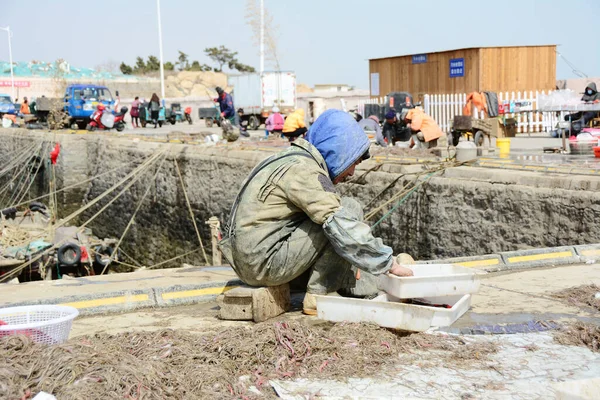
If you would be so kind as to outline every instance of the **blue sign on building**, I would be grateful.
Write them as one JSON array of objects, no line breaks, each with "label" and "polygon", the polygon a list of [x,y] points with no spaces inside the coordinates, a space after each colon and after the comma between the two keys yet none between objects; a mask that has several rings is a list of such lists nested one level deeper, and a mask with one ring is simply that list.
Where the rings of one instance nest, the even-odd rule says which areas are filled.
[{"label": "blue sign on building", "polygon": [[454,59],[450,59],[449,63],[450,71],[450,75],[449,73],[450,78],[459,77],[464,77],[465,71],[465,65],[464,58],[458,58]]},{"label": "blue sign on building", "polygon": [[415,64],[426,63],[427,61],[427,55],[425,54],[420,54],[418,55],[413,55],[412,58],[412,63]]}]

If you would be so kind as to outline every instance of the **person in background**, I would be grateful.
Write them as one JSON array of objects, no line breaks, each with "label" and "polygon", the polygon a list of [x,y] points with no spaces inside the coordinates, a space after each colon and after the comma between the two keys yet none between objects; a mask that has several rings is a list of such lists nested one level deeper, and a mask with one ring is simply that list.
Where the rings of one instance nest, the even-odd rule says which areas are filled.
[{"label": "person in background", "polygon": [[378,116],[372,115],[365,119],[361,119],[358,123],[361,128],[366,132],[371,132],[375,133],[375,138],[377,144],[383,147],[387,147],[387,143],[384,139],[382,132],[382,130],[380,126]]},{"label": "person in background", "polygon": [[148,105],[151,114],[151,118],[154,124],[154,128],[157,128],[160,106],[160,100],[156,93],[153,93],[153,94],[150,101],[149,106]]},{"label": "person in background", "polygon": [[250,136],[248,132],[247,133],[248,125],[248,119],[243,119],[244,112],[245,111],[241,108],[237,110],[239,121],[240,134],[245,137],[249,137]]},{"label": "person in background", "polygon": [[30,109],[27,97],[24,97],[20,109],[20,113],[23,114],[31,114]]},{"label": "person in background", "polygon": [[280,113],[279,107],[273,107],[271,115],[267,119],[265,123],[266,128],[265,131],[266,136],[268,139],[269,134],[281,134],[283,130],[284,124],[285,121],[283,117]]},{"label": "person in background", "polygon": [[402,115],[403,121],[410,130],[412,135],[411,140],[411,147],[416,148],[432,148],[437,146],[438,139],[442,137],[443,133],[441,129],[432,117],[425,113],[422,109],[417,107],[416,108],[403,111]]},{"label": "person in background", "polygon": [[137,95],[131,105],[131,110],[130,115],[131,113],[132,127],[135,128],[139,128],[139,123],[140,103],[139,98]]},{"label": "person in background", "polygon": [[221,113],[221,117],[229,120],[233,126],[237,126],[236,119],[236,115],[232,97],[227,93],[220,87],[216,87],[216,91],[219,97],[213,100],[219,103]]},{"label": "person in background", "polygon": [[303,137],[307,133],[307,129],[304,120],[305,114],[303,109],[297,109],[285,119],[285,120],[282,132],[285,137],[287,137],[290,142],[292,142],[299,137]]},{"label": "person in background", "polygon": [[120,111],[120,98],[119,91],[116,91],[115,95],[116,97],[114,104],[114,109],[113,107],[114,113],[116,113]]},{"label": "person in background", "polygon": [[[565,121],[575,121],[583,118],[583,123],[580,127],[580,129],[573,128],[574,133],[576,134],[580,133],[580,130],[586,127],[588,123],[599,115],[599,113],[595,111],[589,111],[585,112],[578,112],[567,115],[564,118]],[[583,94],[582,101],[588,103],[596,103],[600,102],[600,94],[597,90],[597,86],[594,82],[590,82],[586,87]]]},{"label": "person in background", "polygon": [[410,142],[411,138],[411,134],[410,130],[402,121],[402,119],[398,113],[393,109],[390,109],[385,115],[386,120],[383,126],[383,130],[382,134],[387,140],[388,144],[393,145],[397,142]]}]

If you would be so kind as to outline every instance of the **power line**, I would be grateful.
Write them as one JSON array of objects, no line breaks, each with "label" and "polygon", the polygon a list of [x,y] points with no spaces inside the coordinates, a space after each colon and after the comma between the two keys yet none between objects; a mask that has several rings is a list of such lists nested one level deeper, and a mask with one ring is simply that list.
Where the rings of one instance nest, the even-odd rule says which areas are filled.
[{"label": "power line", "polygon": [[561,53],[556,50],[557,55],[561,57],[565,62],[572,70],[573,73],[578,76],[582,78],[588,78],[588,76],[580,70],[575,67],[575,65],[568,61]]}]

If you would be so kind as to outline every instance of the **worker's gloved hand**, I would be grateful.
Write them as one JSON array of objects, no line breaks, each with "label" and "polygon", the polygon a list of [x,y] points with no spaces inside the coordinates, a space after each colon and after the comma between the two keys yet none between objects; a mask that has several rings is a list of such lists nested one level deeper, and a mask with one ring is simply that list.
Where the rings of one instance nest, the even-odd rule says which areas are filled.
[{"label": "worker's gloved hand", "polygon": [[411,276],[415,275],[411,269],[404,267],[397,263],[397,262],[394,257],[392,259],[393,261],[391,269],[390,268],[389,273],[393,275],[405,277]]},{"label": "worker's gloved hand", "polygon": [[425,139],[424,135],[420,130],[417,134],[417,136],[418,140],[423,141],[425,141]]}]

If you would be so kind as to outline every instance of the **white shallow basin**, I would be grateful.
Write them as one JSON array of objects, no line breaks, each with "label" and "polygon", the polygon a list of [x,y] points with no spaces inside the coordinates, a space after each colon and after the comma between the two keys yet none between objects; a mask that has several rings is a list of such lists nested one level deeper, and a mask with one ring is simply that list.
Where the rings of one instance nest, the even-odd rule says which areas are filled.
[{"label": "white shallow basin", "polygon": [[402,277],[386,274],[379,276],[379,289],[400,299],[448,296],[453,295],[472,294],[477,292],[480,286],[479,271],[451,264],[414,264],[405,266],[414,271],[414,276],[410,277]]},{"label": "white shallow basin", "polygon": [[358,322],[373,323],[383,327],[412,331],[425,331],[431,327],[441,327],[450,326],[470,308],[472,298],[469,294],[461,295],[423,298],[419,300],[432,304],[448,304],[451,308],[435,307],[403,303],[398,299],[388,294],[383,294],[372,300],[357,299],[332,296],[316,296],[317,302],[317,312],[320,319],[336,322]]}]

